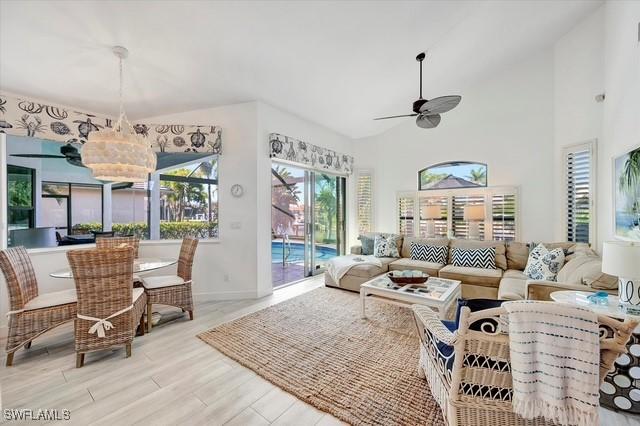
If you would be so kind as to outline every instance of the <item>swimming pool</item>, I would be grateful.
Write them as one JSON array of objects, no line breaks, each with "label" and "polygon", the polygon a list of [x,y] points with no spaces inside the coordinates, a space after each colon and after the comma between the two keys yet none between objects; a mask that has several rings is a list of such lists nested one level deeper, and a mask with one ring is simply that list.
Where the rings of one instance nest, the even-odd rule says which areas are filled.
[{"label": "swimming pool", "polygon": [[[304,243],[290,243],[291,250],[286,262],[292,263],[303,262],[304,260]],[[321,246],[316,246],[316,262],[320,261],[322,262],[330,259],[336,256],[336,248]],[[283,256],[282,249],[282,242],[272,241],[271,253],[272,255],[272,263],[282,263]]]}]

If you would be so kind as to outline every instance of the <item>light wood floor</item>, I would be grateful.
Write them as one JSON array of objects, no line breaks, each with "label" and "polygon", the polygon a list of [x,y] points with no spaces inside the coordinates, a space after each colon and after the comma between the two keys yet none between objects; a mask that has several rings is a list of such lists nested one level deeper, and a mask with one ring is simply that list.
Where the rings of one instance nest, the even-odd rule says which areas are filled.
[{"label": "light wood floor", "polygon": [[[132,358],[124,359],[124,349],[86,355],[85,367],[76,370],[72,326],[68,324],[35,340],[30,350],[16,352],[14,367],[0,367],[0,389],[3,408],[54,408],[71,410],[71,420],[59,424],[98,425],[144,424],[297,425],[328,425],[341,424],[336,419],[306,404],[264,380],[195,337],[199,333],[220,324],[295,296],[322,285],[322,277],[315,277],[292,286],[277,290],[271,296],[256,300],[199,303],[196,307],[194,321],[189,321],[176,310],[159,309],[165,317],[181,317],[155,327],[151,334],[134,339]],[[601,409],[601,425],[640,425],[639,419],[625,416]]]}]

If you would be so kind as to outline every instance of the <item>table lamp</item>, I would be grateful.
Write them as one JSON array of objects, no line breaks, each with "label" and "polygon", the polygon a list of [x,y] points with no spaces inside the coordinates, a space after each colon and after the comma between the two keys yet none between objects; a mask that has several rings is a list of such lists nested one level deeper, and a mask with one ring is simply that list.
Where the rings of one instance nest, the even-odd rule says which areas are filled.
[{"label": "table lamp", "polygon": [[427,229],[426,227],[427,234],[427,238],[435,238],[435,219],[440,219],[442,216],[441,206],[435,205],[429,205],[422,208],[422,218],[427,220]]},{"label": "table lamp", "polygon": [[464,220],[468,222],[469,226],[469,239],[480,239],[479,225],[480,221],[484,221],[485,217],[485,212],[484,205],[465,205],[464,208]]},{"label": "table lamp", "polygon": [[618,277],[618,286],[620,306],[623,311],[631,315],[640,315],[640,243],[623,241],[609,241],[603,243],[602,268],[602,272],[608,274],[613,275]]}]

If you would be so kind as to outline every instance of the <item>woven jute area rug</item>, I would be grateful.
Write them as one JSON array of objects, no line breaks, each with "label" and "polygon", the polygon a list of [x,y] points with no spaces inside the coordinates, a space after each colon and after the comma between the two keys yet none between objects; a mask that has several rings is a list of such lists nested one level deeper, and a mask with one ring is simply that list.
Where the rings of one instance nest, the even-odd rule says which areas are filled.
[{"label": "woven jute area rug", "polygon": [[417,375],[418,355],[418,341],[410,309],[368,300],[366,321],[360,318],[359,296],[354,293],[330,288],[320,288],[202,333],[198,337],[228,356],[294,396],[352,425],[444,425],[440,409],[432,397],[427,383]]}]

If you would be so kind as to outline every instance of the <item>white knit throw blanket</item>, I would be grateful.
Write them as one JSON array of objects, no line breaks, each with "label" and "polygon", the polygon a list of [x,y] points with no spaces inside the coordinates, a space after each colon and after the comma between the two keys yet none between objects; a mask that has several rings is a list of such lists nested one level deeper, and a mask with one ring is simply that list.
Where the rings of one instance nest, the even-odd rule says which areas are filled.
[{"label": "white knit throw blanket", "polygon": [[585,308],[551,302],[515,301],[502,304],[508,313],[509,323],[510,357],[513,382],[513,394],[512,401],[514,412],[526,419],[542,417],[563,425],[599,425],[598,415],[599,399],[599,338],[597,316],[594,312]]}]

